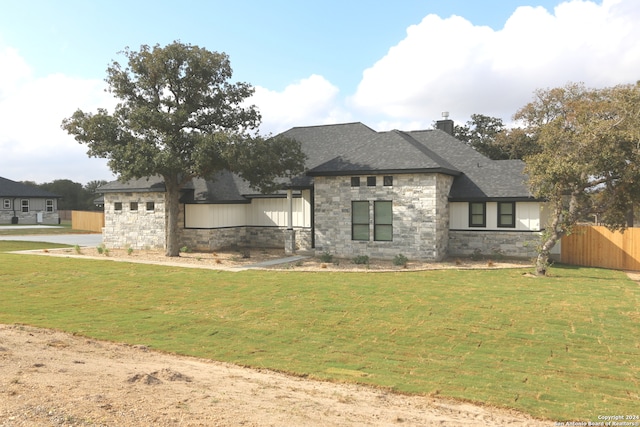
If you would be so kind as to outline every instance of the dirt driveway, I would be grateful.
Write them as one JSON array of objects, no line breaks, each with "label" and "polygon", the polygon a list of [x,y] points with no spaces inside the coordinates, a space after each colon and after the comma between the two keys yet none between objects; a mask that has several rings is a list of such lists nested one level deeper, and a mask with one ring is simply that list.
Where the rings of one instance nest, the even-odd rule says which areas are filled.
[{"label": "dirt driveway", "polygon": [[228,364],[155,352],[144,347],[98,341],[54,331],[19,325],[0,325],[0,426],[313,426],[529,426],[552,425],[512,411],[425,397],[409,397],[367,387],[315,381],[269,371],[250,369]]}]

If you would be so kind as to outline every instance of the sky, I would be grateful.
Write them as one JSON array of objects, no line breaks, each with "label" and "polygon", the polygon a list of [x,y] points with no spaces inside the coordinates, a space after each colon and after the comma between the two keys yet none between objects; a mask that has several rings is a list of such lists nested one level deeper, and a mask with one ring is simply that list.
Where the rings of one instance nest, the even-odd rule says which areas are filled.
[{"label": "sky", "polygon": [[61,121],[78,109],[93,113],[100,107],[112,109],[117,102],[105,90],[106,69],[113,60],[126,64],[122,49],[138,50],[141,45],[165,45],[177,40],[229,55],[234,74],[232,80],[246,82],[256,89],[251,100],[262,113],[261,134],[276,134],[292,127],[352,122],[361,122],[378,131],[427,129],[447,111],[457,124],[464,124],[476,113],[500,118],[509,124],[514,113],[533,99],[534,90],[563,86],[570,82],[583,82],[589,87],[603,87],[636,82],[640,77],[640,0],[395,0],[269,0],[184,0],[180,2],[160,0],[38,0],[20,1],[0,0],[0,176],[17,181],[50,182],[60,178],[82,183],[116,178],[103,159],[88,158],[86,148],[60,128]]}]

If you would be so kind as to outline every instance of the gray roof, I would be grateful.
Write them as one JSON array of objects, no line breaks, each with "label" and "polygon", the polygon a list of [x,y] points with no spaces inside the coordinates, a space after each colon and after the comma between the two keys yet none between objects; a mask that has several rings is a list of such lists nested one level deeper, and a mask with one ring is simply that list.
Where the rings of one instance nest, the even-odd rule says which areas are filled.
[{"label": "gray roof", "polygon": [[[450,194],[450,200],[468,201],[497,199],[504,200],[519,200],[531,198],[523,172],[524,163],[518,160],[500,161],[491,160],[442,130],[428,130],[404,132],[396,130],[384,132],[377,132],[361,123],[348,123],[333,125],[294,127],[280,135],[286,137],[296,139],[307,157],[306,166],[308,172],[287,183],[295,188],[312,187],[314,176],[333,175],[352,175],[406,173],[441,173],[454,176],[454,181]],[[260,195],[237,175],[224,170],[216,175],[213,180],[194,179],[185,190],[182,200],[188,202],[238,203]],[[100,192],[166,191],[161,177],[152,177],[125,182],[114,181],[99,188]]]},{"label": "gray roof", "polygon": [[61,196],[33,186],[14,181],[1,177],[0,178],[0,197],[6,197],[8,198],[13,197],[36,198],[61,198]]}]

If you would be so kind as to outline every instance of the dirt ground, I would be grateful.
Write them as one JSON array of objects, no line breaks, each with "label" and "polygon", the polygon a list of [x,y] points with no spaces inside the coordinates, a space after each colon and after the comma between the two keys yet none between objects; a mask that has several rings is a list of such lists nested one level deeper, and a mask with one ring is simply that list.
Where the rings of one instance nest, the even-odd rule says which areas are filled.
[{"label": "dirt ground", "polygon": [[[213,361],[155,352],[145,347],[105,342],[59,332],[22,325],[0,325],[0,427],[29,426],[425,426],[529,426],[554,425],[514,411],[430,397],[400,395],[369,387],[317,381],[264,370],[251,369]],[[233,253],[208,254],[205,262],[203,254],[185,254],[173,262],[187,266],[235,269],[283,255],[264,251],[246,258]],[[131,253],[110,251],[109,259],[142,262],[166,262],[166,258],[155,259],[154,253],[140,251]],[[279,268],[322,270],[340,267],[308,259]],[[80,253],[47,251],[40,254],[64,256],[107,257],[84,247]],[[488,262],[465,263],[454,261],[442,265],[459,268],[488,268]],[[404,268],[373,263],[369,270]],[[493,263],[490,268],[511,267],[511,263]],[[354,269],[353,265],[341,262],[343,268]]]}]

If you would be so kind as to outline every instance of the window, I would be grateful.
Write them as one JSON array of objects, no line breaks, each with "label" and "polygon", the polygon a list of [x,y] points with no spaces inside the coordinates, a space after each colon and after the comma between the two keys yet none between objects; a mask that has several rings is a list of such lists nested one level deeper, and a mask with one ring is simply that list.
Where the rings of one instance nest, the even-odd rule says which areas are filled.
[{"label": "window", "polygon": [[121,211],[122,209],[122,202],[115,202],[114,205],[114,210],[117,211]]},{"label": "window", "polygon": [[3,199],[3,209],[11,209],[11,200],[9,199]]},{"label": "window", "polygon": [[21,201],[21,212],[25,213],[29,212],[29,200],[25,199],[24,199],[22,200]]},{"label": "window", "polygon": [[486,227],[486,204],[483,202],[469,202],[469,227]]},{"label": "window", "polygon": [[352,201],[352,240],[369,240],[369,201]]},{"label": "window", "polygon": [[46,200],[46,212],[52,212],[54,211],[54,207],[53,200]]},{"label": "window", "polygon": [[383,179],[383,185],[386,186],[393,186],[393,176],[384,176]]},{"label": "window", "polygon": [[392,201],[374,201],[374,240],[379,241],[391,241],[393,236],[392,223]]},{"label": "window", "polygon": [[360,177],[351,177],[351,187],[359,187],[360,185]]},{"label": "window", "polygon": [[374,176],[371,176],[367,177],[367,186],[376,186],[376,177]]},{"label": "window", "polygon": [[146,205],[146,210],[149,211],[153,211],[155,210],[155,206],[154,202],[147,202]]},{"label": "window", "polygon": [[138,209],[138,202],[130,202],[130,210],[133,211],[137,211]]},{"label": "window", "polygon": [[515,228],[515,202],[498,202],[498,227]]}]

